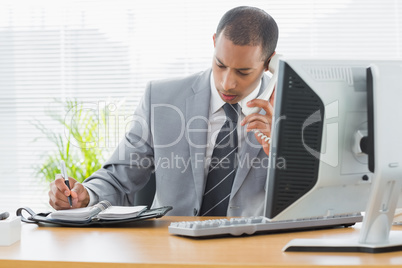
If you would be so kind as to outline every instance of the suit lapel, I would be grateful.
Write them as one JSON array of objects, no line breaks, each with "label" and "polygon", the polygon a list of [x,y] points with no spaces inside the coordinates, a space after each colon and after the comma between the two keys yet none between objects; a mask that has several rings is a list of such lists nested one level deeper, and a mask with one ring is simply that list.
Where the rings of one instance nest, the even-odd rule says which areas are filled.
[{"label": "suit lapel", "polygon": [[237,170],[235,178],[232,186],[231,199],[235,195],[241,186],[250,170],[253,164],[253,160],[256,158],[262,147],[261,146],[256,139],[253,132],[249,132],[247,135],[246,140],[243,145],[239,149],[239,161]]},{"label": "suit lapel", "polygon": [[[211,69],[200,75],[199,79],[195,81],[192,87],[194,94],[186,99],[186,137],[189,143],[191,163],[197,199],[201,207],[202,196],[204,187],[205,167],[204,168],[207,142],[208,120],[210,105],[210,77]],[[248,174],[252,165],[252,160],[256,158],[262,147],[254,137],[254,133],[251,132],[247,134],[246,140],[239,150],[239,167],[236,173],[230,198],[232,199],[240,188]],[[259,95],[265,88],[269,80],[266,75],[264,75]]]},{"label": "suit lapel", "polygon": [[[258,142],[255,137],[253,132],[248,132],[244,143],[239,150],[239,164],[233,184],[230,199],[232,199],[235,195],[243,183],[249,172],[253,163],[252,161],[257,157],[258,153],[262,150],[262,146]],[[261,94],[268,84],[269,80],[265,74],[262,81],[261,88],[258,95]],[[260,113],[266,113],[263,109]]]},{"label": "suit lapel", "polygon": [[186,99],[186,137],[189,143],[191,163],[197,198],[200,206],[201,203],[204,185],[204,174],[205,170],[204,168],[206,151],[207,141],[208,121],[210,101],[210,75],[211,71],[210,70],[203,73],[193,85],[192,87],[194,94]]}]

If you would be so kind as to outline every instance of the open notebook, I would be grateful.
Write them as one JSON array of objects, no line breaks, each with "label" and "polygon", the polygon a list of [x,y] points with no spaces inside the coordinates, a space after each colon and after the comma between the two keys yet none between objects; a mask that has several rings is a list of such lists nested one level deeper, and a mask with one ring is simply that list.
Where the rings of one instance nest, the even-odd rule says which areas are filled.
[{"label": "open notebook", "polygon": [[[171,206],[149,209],[145,206],[112,206],[109,201],[104,200],[94,205],[89,207],[54,211],[56,212],[39,213],[37,214],[27,207],[17,209],[17,215],[21,217],[21,221],[29,223],[50,223],[65,226],[86,226],[101,225],[131,222],[153,218],[158,218],[163,216],[173,208]],[[29,216],[25,217],[24,212],[28,212]]]},{"label": "open notebook", "polygon": [[68,221],[87,221],[90,219],[115,220],[119,220],[131,218],[136,217],[141,213],[147,209],[147,206],[112,206],[109,201],[104,200],[93,206],[82,208],[71,209],[65,210],[60,210],[53,212],[48,215],[49,218]]}]

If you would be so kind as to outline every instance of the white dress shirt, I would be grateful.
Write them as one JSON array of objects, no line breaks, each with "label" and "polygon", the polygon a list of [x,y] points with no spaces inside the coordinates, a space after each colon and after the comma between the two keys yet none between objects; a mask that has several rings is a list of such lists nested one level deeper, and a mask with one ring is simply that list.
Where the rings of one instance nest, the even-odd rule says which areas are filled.
[{"label": "white dress shirt", "polygon": [[[209,122],[209,127],[207,135],[207,143],[205,167],[205,180],[208,174],[209,166],[211,159],[217,136],[224,123],[226,119],[225,113],[222,107],[225,103],[220,97],[215,86],[213,77],[213,73],[211,72],[210,80],[211,86],[211,97],[210,101]],[[244,119],[245,115],[243,113],[239,116],[238,123],[238,148],[241,149],[241,145],[245,140],[246,134],[246,126],[241,126],[240,123]],[[258,85],[249,95],[239,102],[240,107],[245,107],[247,102],[257,97],[259,91],[261,86],[261,80]],[[98,201],[94,193],[88,188],[84,186],[87,190],[90,198],[89,206],[96,204]]]},{"label": "white dress shirt", "polygon": [[[215,145],[216,139],[226,119],[226,116],[223,107],[225,103],[221,98],[218,93],[214,82],[213,73],[211,72],[210,80],[211,90],[210,108],[209,115],[209,128],[207,136],[207,143],[205,169],[205,179],[208,174],[209,166],[212,156],[213,150]],[[239,116],[237,128],[238,134],[238,150],[240,150],[241,146],[245,140],[247,134],[246,130],[246,126],[239,125],[245,116],[242,112]],[[258,86],[247,96],[238,103],[240,107],[245,107],[248,101],[255,99],[258,95],[261,85],[261,79]]]}]

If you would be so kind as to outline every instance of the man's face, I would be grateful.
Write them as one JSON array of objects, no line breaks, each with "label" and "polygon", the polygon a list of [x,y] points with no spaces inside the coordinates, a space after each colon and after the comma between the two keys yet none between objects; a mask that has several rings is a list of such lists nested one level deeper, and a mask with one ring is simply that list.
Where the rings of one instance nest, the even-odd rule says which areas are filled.
[{"label": "man's face", "polygon": [[232,104],[237,103],[251,93],[256,88],[259,83],[263,73],[267,69],[262,58],[261,46],[241,46],[235,45],[221,33],[219,36],[214,35],[213,37],[215,50],[212,64],[212,68],[215,84],[219,94],[223,101]]}]

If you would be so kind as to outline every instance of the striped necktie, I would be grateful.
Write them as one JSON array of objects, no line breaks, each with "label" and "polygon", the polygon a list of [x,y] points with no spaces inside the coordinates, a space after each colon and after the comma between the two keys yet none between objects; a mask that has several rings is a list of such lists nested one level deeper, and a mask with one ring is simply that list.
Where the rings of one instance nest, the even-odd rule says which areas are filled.
[{"label": "striped necktie", "polygon": [[238,104],[233,104],[226,103],[223,107],[226,114],[226,120],[219,133],[216,140],[216,144],[213,152],[210,165],[201,208],[200,215],[205,216],[226,216],[230,196],[233,182],[236,173],[237,159],[236,159],[238,143],[237,129],[236,129],[238,117]]}]

